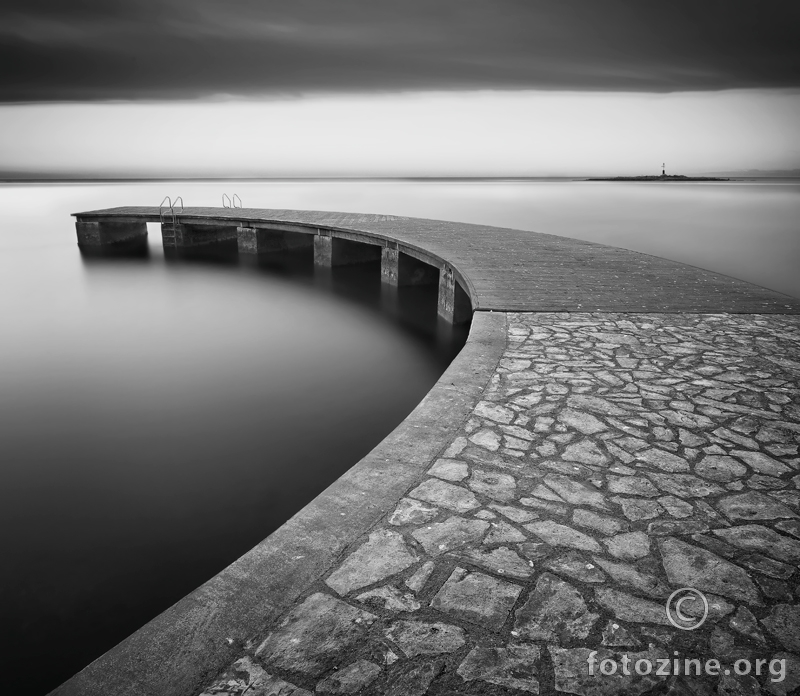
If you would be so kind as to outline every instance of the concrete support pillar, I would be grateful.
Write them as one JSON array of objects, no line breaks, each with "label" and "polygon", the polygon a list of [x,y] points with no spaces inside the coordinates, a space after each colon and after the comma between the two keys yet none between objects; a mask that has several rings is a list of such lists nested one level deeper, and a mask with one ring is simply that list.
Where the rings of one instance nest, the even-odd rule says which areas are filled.
[{"label": "concrete support pillar", "polygon": [[237,239],[237,227],[233,225],[211,225],[203,224],[193,225],[179,222],[173,223],[169,222],[161,224],[163,247],[168,248],[176,248],[197,246],[219,242]]},{"label": "concrete support pillar", "polygon": [[323,236],[319,235],[314,237],[314,265],[321,267],[330,267],[333,265],[332,260],[332,238],[328,236]]},{"label": "concrete support pillar", "polygon": [[438,310],[438,314],[447,321],[456,324],[467,322],[471,318],[472,312],[471,304],[466,293],[456,280],[452,268],[446,265],[439,275]]},{"label": "concrete support pillar", "polygon": [[399,260],[400,254],[399,250],[388,247],[383,247],[381,253],[381,280],[384,284],[395,287],[399,287],[399,280],[400,276],[399,267]]},{"label": "concrete support pillar", "polygon": [[319,235],[314,237],[314,262],[316,266],[329,267],[366,263],[380,260],[382,247],[328,236]]},{"label": "concrete support pillar", "polygon": [[147,239],[147,223],[143,221],[86,221],[77,220],[76,227],[78,246],[103,246],[136,239]]},{"label": "concrete support pillar", "polygon": [[382,249],[381,262],[381,279],[383,283],[394,287],[409,286],[416,286],[434,284],[438,283],[439,273],[437,268],[408,255],[396,249],[386,247]]},{"label": "concrete support pillar", "polygon": [[237,241],[239,253],[244,254],[257,254],[283,251],[288,248],[283,233],[278,231],[273,231],[255,228],[243,227],[237,227]]}]

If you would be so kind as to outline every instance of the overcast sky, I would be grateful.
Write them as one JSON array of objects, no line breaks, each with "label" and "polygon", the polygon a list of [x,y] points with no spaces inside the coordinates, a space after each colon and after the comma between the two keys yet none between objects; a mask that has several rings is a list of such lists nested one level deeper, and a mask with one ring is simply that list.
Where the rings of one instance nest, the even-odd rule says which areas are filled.
[{"label": "overcast sky", "polygon": [[[0,168],[7,170],[67,169],[164,173],[331,174],[525,174],[618,172],[666,158],[685,171],[733,167],[800,167],[800,40],[800,3],[793,1],[683,0],[201,0],[5,0],[0,7],[0,104]],[[227,152],[215,146],[222,131],[231,143]],[[85,156],[76,162],[73,147],[80,141]],[[328,152],[318,150],[338,135]]]}]

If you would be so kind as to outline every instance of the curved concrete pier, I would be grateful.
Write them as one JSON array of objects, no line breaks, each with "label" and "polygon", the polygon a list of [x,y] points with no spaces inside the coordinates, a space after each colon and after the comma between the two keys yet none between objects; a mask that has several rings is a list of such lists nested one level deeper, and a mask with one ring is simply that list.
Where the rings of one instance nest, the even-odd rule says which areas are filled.
[{"label": "curved concrete pier", "polygon": [[[270,233],[312,235],[322,263],[334,262],[333,239],[380,247],[383,278],[395,283],[403,254],[438,270],[440,291],[449,268],[475,310],[468,344],[413,413],[370,454],[257,547],[56,690],[60,694],[277,694],[640,693],[659,687],[673,692],[786,693],[800,684],[800,611],[796,592],[800,547],[800,394],[800,301],[707,271],[621,249],[522,231],[398,217],[294,211],[186,209],[176,224],[191,226],[212,225],[224,236],[235,226],[242,254],[281,245]],[[727,674],[694,678],[689,692],[686,677],[588,673],[588,659],[669,659],[677,649],[682,657],[719,660],[724,667],[741,658],[784,656],[786,691],[776,691],[765,666],[760,676]],[[708,620],[694,632],[671,625],[663,605],[673,590],[689,585],[705,593],[711,606]],[[156,208],[121,208],[77,214],[79,226],[95,222],[98,240],[105,225],[159,221]],[[341,248],[342,259],[365,250]]]}]

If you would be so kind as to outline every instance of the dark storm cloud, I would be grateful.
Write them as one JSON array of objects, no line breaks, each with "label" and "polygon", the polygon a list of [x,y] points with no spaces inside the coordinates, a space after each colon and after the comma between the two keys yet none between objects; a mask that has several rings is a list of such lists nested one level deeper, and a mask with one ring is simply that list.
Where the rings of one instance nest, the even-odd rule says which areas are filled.
[{"label": "dark storm cloud", "polygon": [[215,94],[251,95],[321,91],[387,91],[420,89],[525,88],[670,92],[684,90],[800,86],[800,2],[717,0],[195,0],[77,0],[4,0],[0,13],[0,101],[190,98]]}]

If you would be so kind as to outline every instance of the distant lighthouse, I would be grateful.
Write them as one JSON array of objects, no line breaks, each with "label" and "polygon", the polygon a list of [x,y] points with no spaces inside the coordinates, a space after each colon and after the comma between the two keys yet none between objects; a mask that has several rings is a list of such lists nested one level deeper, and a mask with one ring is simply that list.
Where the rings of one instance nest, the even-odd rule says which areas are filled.
[{"label": "distant lighthouse", "polygon": [[664,177],[666,176],[665,171],[665,163],[662,163],[662,172],[661,176]]}]

